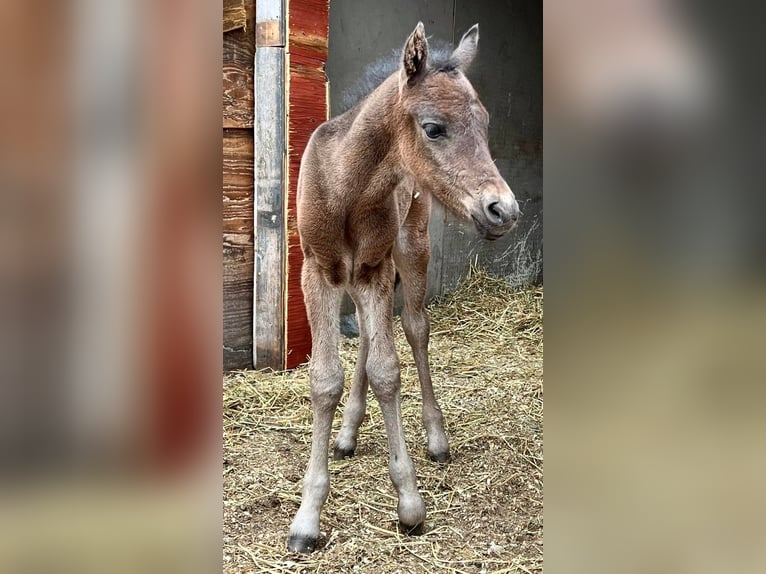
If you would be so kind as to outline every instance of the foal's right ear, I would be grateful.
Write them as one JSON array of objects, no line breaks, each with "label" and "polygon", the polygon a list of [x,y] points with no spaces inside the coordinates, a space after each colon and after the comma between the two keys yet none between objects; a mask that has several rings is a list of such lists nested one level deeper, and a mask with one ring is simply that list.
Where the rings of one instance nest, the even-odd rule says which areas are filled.
[{"label": "foal's right ear", "polygon": [[417,26],[406,41],[403,52],[402,68],[408,84],[412,84],[425,75],[427,68],[428,47],[424,27],[422,22],[418,22]]},{"label": "foal's right ear", "polygon": [[469,67],[476,56],[479,37],[479,26],[477,22],[463,36],[458,46],[450,57],[451,62],[458,68],[465,72]]}]

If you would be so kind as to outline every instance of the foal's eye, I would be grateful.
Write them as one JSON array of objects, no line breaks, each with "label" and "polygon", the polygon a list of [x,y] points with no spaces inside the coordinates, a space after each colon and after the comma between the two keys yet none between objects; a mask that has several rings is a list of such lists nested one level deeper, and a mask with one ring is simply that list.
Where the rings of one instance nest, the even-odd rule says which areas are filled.
[{"label": "foal's eye", "polygon": [[445,133],[443,129],[440,125],[433,123],[426,123],[422,126],[428,138],[432,140],[436,140]]}]

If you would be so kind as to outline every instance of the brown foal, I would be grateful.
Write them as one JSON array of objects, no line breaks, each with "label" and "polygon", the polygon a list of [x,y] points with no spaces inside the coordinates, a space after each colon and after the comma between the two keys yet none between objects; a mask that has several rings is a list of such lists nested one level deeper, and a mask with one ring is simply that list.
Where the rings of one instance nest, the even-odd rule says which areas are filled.
[{"label": "brown foal", "polygon": [[395,270],[400,274],[404,297],[402,324],[417,367],[423,399],[422,416],[428,439],[428,454],[434,461],[445,462],[451,458],[441,412],[434,395],[428,361],[429,322],[424,306],[430,248],[428,227],[432,196],[457,215],[474,223],[481,236],[494,240],[514,228],[520,212],[513,194],[495,166],[487,146],[488,114],[464,73],[477,52],[478,24],[466,32],[457,48],[438,61],[429,58],[424,26],[420,22],[405,43],[399,69],[350,110],[326,122],[315,131],[303,155],[298,184],[298,224],[304,257],[302,284],[312,335],[310,374],[313,423],[311,455],[303,483],[302,502],[290,529],[288,547],[291,551],[312,552],[319,536],[320,511],[329,491],[327,452],[333,417],[344,387],[344,374],[338,354],[340,302],[345,290],[356,304],[360,333],[359,354],[350,395],[334,450],[336,460],[354,454],[358,429],[365,413],[368,384],[379,401],[388,437],[390,477],[398,494],[398,519],[403,530],[416,531],[425,521],[425,504],[417,489],[415,469],[406,448],[401,417],[399,364],[394,344],[392,312]]}]

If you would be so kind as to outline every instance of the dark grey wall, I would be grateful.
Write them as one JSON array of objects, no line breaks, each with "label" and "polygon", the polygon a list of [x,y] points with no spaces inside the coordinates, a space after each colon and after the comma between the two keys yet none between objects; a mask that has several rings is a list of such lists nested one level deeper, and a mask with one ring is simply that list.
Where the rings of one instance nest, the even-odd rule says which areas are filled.
[{"label": "dark grey wall", "polygon": [[338,109],[342,93],[354,84],[366,66],[401,46],[418,21],[423,21],[428,36],[454,42],[472,25],[478,22],[480,26],[479,54],[469,75],[490,115],[489,146],[500,170],[516,195],[524,215],[518,228],[508,236],[496,242],[486,242],[477,237],[472,224],[464,224],[438,207],[431,217],[431,232],[433,253],[429,276],[432,295],[452,289],[462,280],[473,262],[517,284],[542,280],[542,2],[538,0],[377,0],[331,0],[329,48],[327,72],[330,83],[331,115]]}]

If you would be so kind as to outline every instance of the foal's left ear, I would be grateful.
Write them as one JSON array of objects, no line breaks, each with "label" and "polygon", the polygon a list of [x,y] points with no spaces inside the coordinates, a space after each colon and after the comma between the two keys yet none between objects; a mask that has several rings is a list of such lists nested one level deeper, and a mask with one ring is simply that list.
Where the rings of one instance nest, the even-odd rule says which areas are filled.
[{"label": "foal's left ear", "polygon": [[458,46],[454,51],[450,58],[450,62],[457,68],[466,71],[469,67],[477,52],[479,36],[479,26],[477,22],[463,36]]},{"label": "foal's left ear", "polygon": [[428,47],[424,27],[422,22],[418,22],[417,26],[408,38],[404,47],[402,64],[404,73],[408,84],[412,84],[425,75],[427,68]]}]

